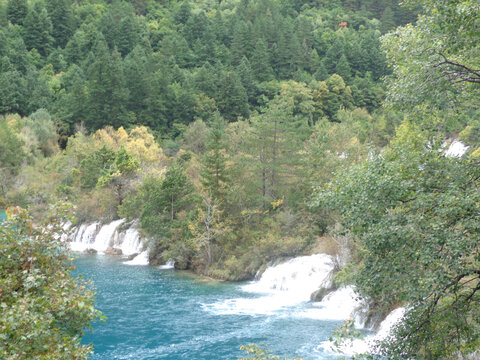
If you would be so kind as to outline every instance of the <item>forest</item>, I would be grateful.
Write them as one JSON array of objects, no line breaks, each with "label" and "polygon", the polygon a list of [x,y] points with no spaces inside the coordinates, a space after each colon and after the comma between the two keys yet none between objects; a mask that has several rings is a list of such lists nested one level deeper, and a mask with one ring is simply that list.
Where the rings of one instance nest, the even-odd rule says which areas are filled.
[{"label": "forest", "polygon": [[[382,349],[388,358],[449,358],[475,352],[480,342],[478,318],[480,281],[478,166],[480,135],[479,109],[480,57],[480,5],[474,0],[406,0],[401,6],[396,0],[199,0],[0,0],[0,209],[15,205],[27,208],[37,220],[45,216],[44,208],[58,201],[74,204],[77,223],[125,218],[139,221],[142,233],[149,239],[151,265],[175,259],[176,267],[223,280],[250,279],[271,260],[316,252],[345,255],[347,264],[336,275],[337,284],[353,284],[376,305],[374,310],[385,314],[401,303],[411,306],[396,335]],[[457,138],[470,147],[462,158],[445,157],[446,144]]]}]

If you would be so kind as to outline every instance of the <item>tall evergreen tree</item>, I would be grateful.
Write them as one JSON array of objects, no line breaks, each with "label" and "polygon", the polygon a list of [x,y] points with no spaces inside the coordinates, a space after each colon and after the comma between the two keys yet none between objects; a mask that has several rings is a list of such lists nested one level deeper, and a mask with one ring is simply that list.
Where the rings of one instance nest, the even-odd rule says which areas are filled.
[{"label": "tall evergreen tree", "polygon": [[394,13],[391,7],[387,6],[383,12],[381,17],[380,20],[381,22],[380,29],[382,33],[385,33],[394,28],[396,24],[395,23]]},{"label": "tall evergreen tree", "polygon": [[14,69],[10,64],[7,57],[1,58],[0,84],[0,114],[17,113],[23,113],[21,107],[25,85],[25,81],[19,72]]},{"label": "tall evergreen tree", "polygon": [[220,76],[218,92],[215,98],[219,110],[226,120],[231,121],[235,121],[239,117],[248,117],[249,111],[247,94],[237,73],[233,71],[224,71]]},{"label": "tall evergreen tree", "polygon": [[15,24],[22,25],[26,16],[27,16],[28,10],[28,5],[27,0],[8,0],[7,7],[7,19],[13,24]]},{"label": "tall evergreen tree", "polygon": [[251,59],[251,65],[253,72],[255,76],[258,81],[268,81],[274,78],[273,70],[270,63],[270,56],[268,50],[267,45],[261,37],[257,42]]},{"label": "tall evergreen tree", "polygon": [[89,90],[89,115],[86,124],[89,129],[97,129],[107,125],[117,127],[127,125],[127,119],[125,105],[128,99],[128,90],[125,83],[120,54],[115,50],[110,54],[105,42],[100,39],[96,46],[95,62],[88,68]]},{"label": "tall evergreen tree", "polygon": [[224,139],[225,135],[225,122],[218,112],[217,112],[211,124],[209,138],[207,144],[207,149],[202,162],[201,181],[202,185],[210,194],[213,199],[219,201],[222,199],[224,190],[228,180],[226,161],[227,160],[226,155]]},{"label": "tall evergreen tree", "polygon": [[51,35],[53,27],[52,28],[52,23],[45,8],[38,3],[36,3],[34,7],[29,9],[29,11],[24,21],[23,28],[23,39],[28,50],[35,48],[43,56],[47,56],[50,52],[52,48],[53,39]]},{"label": "tall evergreen tree", "polygon": [[144,117],[149,115],[147,115],[146,111],[148,107],[148,99],[151,95],[151,75],[147,72],[148,60],[144,49],[138,46],[125,58],[123,65],[126,85],[129,91],[129,95],[127,105],[127,110],[135,113],[137,120],[143,124],[148,124],[151,120]]},{"label": "tall evergreen tree", "polygon": [[248,98],[248,100],[251,105],[255,104],[258,96],[258,89],[250,63],[247,58],[244,57],[241,62],[237,68],[237,72],[240,78]]},{"label": "tall evergreen tree", "polygon": [[350,81],[351,77],[351,69],[347,59],[345,55],[343,54],[340,58],[335,68],[335,73],[339,75],[346,81]]},{"label": "tall evergreen tree", "polygon": [[55,41],[56,46],[64,47],[72,35],[74,31],[75,24],[75,20],[71,6],[72,2],[69,0],[45,0],[45,4],[50,18],[52,22],[53,27],[52,31],[52,35]]},{"label": "tall evergreen tree", "polygon": [[253,51],[252,35],[250,27],[252,25],[244,21],[240,20],[237,21],[234,29],[233,38],[231,46],[231,50],[234,64],[237,66],[245,55],[248,59],[250,57]]}]

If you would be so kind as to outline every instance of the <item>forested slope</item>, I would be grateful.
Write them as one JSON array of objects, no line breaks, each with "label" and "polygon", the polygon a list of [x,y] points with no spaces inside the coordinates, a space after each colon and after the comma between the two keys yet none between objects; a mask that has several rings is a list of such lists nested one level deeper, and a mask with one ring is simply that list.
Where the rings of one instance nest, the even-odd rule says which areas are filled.
[{"label": "forested slope", "polygon": [[0,113],[16,113],[26,117],[42,107],[54,116],[61,136],[74,135],[75,125],[83,123],[88,131],[110,126],[146,125],[163,137],[178,135],[184,127],[196,119],[209,120],[217,109],[228,122],[247,117],[267,104],[279,91],[278,82],[291,79],[308,85],[309,89],[315,89],[314,81],[323,82],[335,73],[341,76],[350,90],[347,95],[323,106],[312,115],[311,122],[325,116],[334,121],[339,107],[365,107],[371,112],[378,108],[382,100],[383,90],[379,80],[387,71],[385,58],[379,48],[379,35],[397,25],[414,19],[413,13],[399,8],[394,1],[363,1],[361,7],[354,1],[311,2],[307,1],[111,1],[33,0],[3,0],[0,10],[0,38],[1,78]]},{"label": "forested slope", "polygon": [[[372,301],[374,311],[386,312],[399,305],[410,305],[404,322],[382,350],[388,358],[455,358],[478,349],[479,254],[478,244],[479,70],[479,6],[477,1],[407,0],[402,8],[394,0],[342,1],[247,0],[203,1],[0,0],[0,209],[14,204],[28,207],[39,218],[47,205],[57,200],[74,202],[78,222],[119,218],[138,219],[149,242],[152,265],[174,258],[177,267],[228,280],[249,279],[270,260],[312,252],[341,253],[348,264],[336,276],[337,284],[356,284],[358,291]],[[445,142],[458,137],[471,147],[459,160],[445,157]]]},{"label": "forested slope", "polygon": [[88,1],[52,0],[40,1],[1,1],[0,59],[0,101],[2,149],[2,203],[40,208],[58,198],[75,202],[79,221],[124,217],[140,219],[143,230],[152,238],[152,262],[175,258],[179,267],[190,268],[218,277],[236,279],[252,276],[261,264],[275,257],[300,253],[314,245],[326,229],[327,219],[307,207],[312,187],[329,181],[336,169],[363,158],[369,144],[384,146],[400,118],[393,112],[380,109],[385,93],[381,78],[390,72],[378,38],[387,30],[413,19],[415,12],[403,9],[391,1],[354,2],[242,1]]}]

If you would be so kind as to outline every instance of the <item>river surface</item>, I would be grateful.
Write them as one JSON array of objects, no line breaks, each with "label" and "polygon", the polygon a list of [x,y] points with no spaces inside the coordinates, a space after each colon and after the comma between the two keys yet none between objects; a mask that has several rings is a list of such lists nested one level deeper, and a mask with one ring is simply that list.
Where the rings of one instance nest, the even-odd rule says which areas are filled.
[{"label": "river surface", "polygon": [[74,272],[94,281],[97,292],[96,305],[109,320],[93,324],[93,331],[85,336],[83,342],[93,344],[95,349],[93,360],[131,359],[139,360],[156,359],[186,359],[199,360],[236,359],[246,354],[239,349],[241,345],[253,343],[262,344],[279,355],[291,357],[298,356],[306,360],[338,358],[334,354],[324,352],[320,346],[342,322],[313,319],[301,315],[313,309],[313,304],[306,302],[290,306],[269,308],[261,295],[245,292],[241,284],[207,282],[193,277],[187,273],[174,270],[162,270],[157,267],[125,265],[115,258],[99,255],[88,257],[81,257],[75,260],[76,268]]}]

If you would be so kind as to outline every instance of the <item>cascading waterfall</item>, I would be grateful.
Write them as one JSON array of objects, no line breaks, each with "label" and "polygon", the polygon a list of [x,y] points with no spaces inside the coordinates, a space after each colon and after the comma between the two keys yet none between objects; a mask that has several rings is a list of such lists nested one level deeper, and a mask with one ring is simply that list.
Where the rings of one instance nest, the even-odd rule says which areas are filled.
[{"label": "cascading waterfall", "polygon": [[345,355],[352,356],[362,354],[375,352],[375,345],[384,340],[389,336],[393,327],[400,322],[405,313],[406,309],[401,307],[394,310],[382,321],[376,334],[368,336],[363,339],[357,339],[345,342],[338,348],[336,348],[331,341],[327,341],[321,344],[319,348],[328,352],[340,352]]},{"label": "cascading waterfall", "polygon": [[298,306],[310,301],[311,294],[320,288],[331,288],[335,266],[334,258],[325,254],[317,254],[309,256],[298,257],[281,264],[267,268],[259,280],[243,286],[242,290],[247,293],[261,295],[257,297],[243,297],[212,304],[205,304],[204,308],[217,314],[247,314],[251,315],[266,314],[273,314],[288,311],[294,316],[318,319],[341,320],[354,316],[355,310],[362,305],[352,287],[342,288],[327,295],[322,302],[315,303],[306,309]]},{"label": "cascading waterfall", "polygon": [[353,286],[347,286],[334,291],[325,296],[322,301],[313,303],[311,308],[307,309],[299,314],[300,316],[320,320],[345,320],[351,317],[355,319],[355,325],[358,327],[364,327],[364,321],[358,313],[358,310],[362,309],[365,305],[358,297]]},{"label": "cascading waterfall", "polygon": [[173,259],[169,259],[166,263],[167,264],[161,265],[158,267],[161,269],[167,270],[174,269],[175,261]]},{"label": "cascading waterfall", "polygon": [[309,300],[312,293],[322,287],[327,287],[331,286],[334,267],[334,261],[332,257],[324,254],[317,254],[317,255],[297,257],[281,264],[266,269],[259,280],[243,287],[244,290],[248,292],[278,295],[292,303],[296,303]]},{"label": "cascading waterfall", "polygon": [[[259,280],[243,286],[242,290],[246,293],[244,297],[226,300],[211,304],[204,304],[202,308],[217,315],[235,315],[242,314],[255,316],[260,315],[274,315],[307,318],[318,320],[335,320],[339,321],[354,318],[356,327],[360,328],[364,327],[364,320],[360,315],[366,307],[365,303],[360,299],[353,286],[342,287],[329,293],[319,302],[310,302],[310,295],[321,287],[329,289],[332,285],[335,268],[334,258],[324,254],[298,257],[281,264],[267,268]],[[347,355],[352,355],[371,351],[376,342],[385,338],[389,333],[393,325],[401,319],[405,310],[401,308],[392,312],[380,325],[379,330],[376,334],[368,336],[363,340],[355,340],[339,349],[335,349],[332,343],[328,341],[319,345],[320,350],[330,352],[336,352],[340,350]],[[249,294],[255,294],[259,296],[252,298]]]},{"label": "cascading waterfall", "polygon": [[131,265],[148,265],[148,252],[144,250],[143,242],[138,231],[133,227],[125,229],[120,229],[120,226],[125,223],[125,219],[120,219],[104,225],[97,222],[90,224],[84,224],[72,229],[70,239],[72,240],[69,244],[71,249],[74,251],[82,252],[88,249],[92,249],[100,253],[104,253],[109,248],[121,249],[123,255],[127,255],[139,254],[135,258],[128,262]]},{"label": "cascading waterfall", "polygon": [[126,220],[120,219],[104,225],[100,227],[100,229],[96,235],[94,242],[91,247],[99,252],[105,252],[106,248],[113,247],[113,243],[114,239],[113,237],[116,232],[117,228]]},{"label": "cascading waterfall", "polygon": [[445,155],[449,157],[461,157],[465,154],[469,147],[470,146],[467,146],[461,142],[459,141],[455,140],[447,147],[449,148],[445,151]]}]

